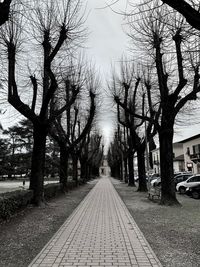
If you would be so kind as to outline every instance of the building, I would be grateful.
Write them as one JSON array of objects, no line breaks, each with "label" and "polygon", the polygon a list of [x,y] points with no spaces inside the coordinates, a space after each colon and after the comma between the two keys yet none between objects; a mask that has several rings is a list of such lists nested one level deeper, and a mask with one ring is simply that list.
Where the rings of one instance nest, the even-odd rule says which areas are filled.
[{"label": "building", "polygon": [[200,134],[193,136],[182,141],[183,143],[183,149],[185,166],[185,170],[190,171],[192,171],[194,174],[199,173],[200,173]]},{"label": "building", "polygon": [[106,156],[104,156],[102,162],[101,167],[100,165],[99,172],[100,176],[105,176],[103,175],[107,176],[110,176],[110,168],[108,164]]},{"label": "building", "polygon": [[[178,172],[185,171],[185,167],[183,151],[183,141],[179,142],[173,143],[173,153],[174,155],[173,160],[174,172]],[[152,152],[153,168],[153,172],[156,173],[160,173],[160,149],[158,148],[151,151]]]}]

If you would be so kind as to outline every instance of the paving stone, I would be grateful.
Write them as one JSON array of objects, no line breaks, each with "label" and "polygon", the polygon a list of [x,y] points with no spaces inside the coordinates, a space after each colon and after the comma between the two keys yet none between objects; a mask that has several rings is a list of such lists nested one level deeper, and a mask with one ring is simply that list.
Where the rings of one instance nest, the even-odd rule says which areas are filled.
[{"label": "paving stone", "polygon": [[126,266],[131,267],[161,267],[161,264],[154,253],[123,202],[114,188],[108,177],[102,177],[99,181],[80,204],[38,255],[28,267],[40,267],[44,266],[59,267],[69,266],[73,267],[88,266],[92,267],[99,266],[107,267],[111,266],[120,267]]}]

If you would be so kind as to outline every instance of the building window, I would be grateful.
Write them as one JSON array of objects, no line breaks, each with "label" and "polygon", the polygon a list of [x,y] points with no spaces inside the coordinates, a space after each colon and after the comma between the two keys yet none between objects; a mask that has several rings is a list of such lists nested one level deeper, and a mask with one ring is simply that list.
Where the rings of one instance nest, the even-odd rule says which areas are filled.
[{"label": "building window", "polygon": [[198,145],[193,146],[193,154],[199,154],[200,152],[200,144],[196,144]]}]

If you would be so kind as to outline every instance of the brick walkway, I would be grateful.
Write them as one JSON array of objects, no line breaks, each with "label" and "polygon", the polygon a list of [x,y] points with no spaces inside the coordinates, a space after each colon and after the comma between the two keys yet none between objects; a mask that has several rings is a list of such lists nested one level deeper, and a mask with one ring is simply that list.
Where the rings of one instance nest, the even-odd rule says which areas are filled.
[{"label": "brick walkway", "polygon": [[111,266],[120,267],[126,266],[133,267],[155,267],[162,266],[141,232],[121,199],[108,178],[103,177],[99,181],[68,219],[65,222],[58,231],[28,267],[42,266],[46,267],[50,266],[55,267],[74,266],[78,267],[85,266],[102,266],[107,267]]}]

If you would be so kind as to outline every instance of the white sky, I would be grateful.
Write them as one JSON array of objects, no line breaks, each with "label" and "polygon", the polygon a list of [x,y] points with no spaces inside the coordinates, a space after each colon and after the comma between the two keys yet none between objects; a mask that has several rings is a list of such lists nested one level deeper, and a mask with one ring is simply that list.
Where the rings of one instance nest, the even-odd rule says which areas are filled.
[{"label": "white sky", "polygon": [[[88,57],[92,59],[96,64],[97,70],[98,68],[102,79],[101,81],[103,86],[106,88],[106,83],[109,79],[111,74],[112,68],[120,59],[123,54],[127,53],[127,49],[128,43],[127,37],[122,28],[124,23],[123,16],[115,13],[109,7],[105,8],[106,2],[101,0],[88,0],[88,8],[90,11],[87,21],[88,26],[90,31],[90,36],[87,44],[88,46],[87,53]],[[112,112],[112,103],[109,103],[107,99],[109,97],[105,96],[103,99],[103,110],[100,116],[100,129],[102,130],[106,143],[108,143],[112,136],[114,115]],[[126,7],[126,1],[120,0],[113,8],[118,11],[124,11]],[[109,0],[107,1],[110,3],[113,1]]]}]

